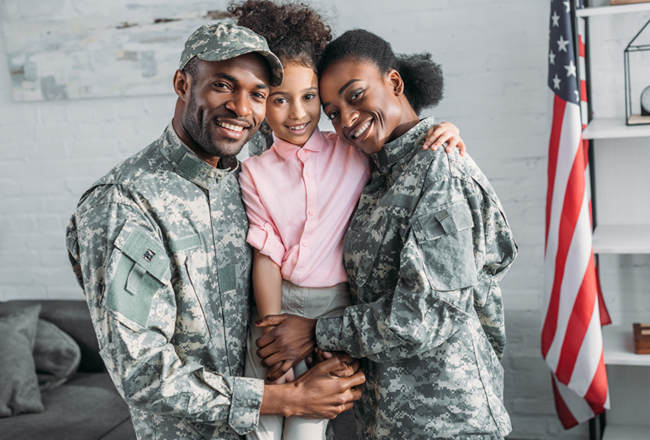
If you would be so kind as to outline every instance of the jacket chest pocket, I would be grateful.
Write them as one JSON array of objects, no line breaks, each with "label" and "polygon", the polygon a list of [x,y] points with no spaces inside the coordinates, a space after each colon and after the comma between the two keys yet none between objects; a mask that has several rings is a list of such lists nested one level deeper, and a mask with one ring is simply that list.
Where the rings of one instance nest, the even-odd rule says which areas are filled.
[{"label": "jacket chest pocket", "polygon": [[477,271],[474,256],[474,252],[472,228],[474,224],[468,204],[463,201],[412,219],[411,224],[418,243],[423,253],[425,267],[437,290],[449,291],[477,285]]}]

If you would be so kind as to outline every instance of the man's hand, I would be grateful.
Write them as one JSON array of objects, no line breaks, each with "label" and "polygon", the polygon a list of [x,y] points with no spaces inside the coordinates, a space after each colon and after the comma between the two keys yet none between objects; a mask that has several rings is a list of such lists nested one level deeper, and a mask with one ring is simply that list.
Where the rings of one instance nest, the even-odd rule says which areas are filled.
[{"label": "man's hand", "polygon": [[291,368],[311,354],[316,346],[315,329],[317,320],[288,314],[269,315],[255,324],[260,327],[276,326],[273,330],[265,334],[256,341],[258,348],[257,355],[263,359],[262,363],[269,368],[281,362],[281,367],[268,372],[266,379],[270,381],[275,381],[283,375]]},{"label": "man's hand", "polygon": [[430,147],[434,151],[436,150],[445,143],[447,143],[446,151],[449,153],[456,147],[460,150],[460,154],[465,155],[466,147],[462,139],[459,134],[459,129],[454,124],[447,122],[442,122],[441,124],[437,124],[428,130],[426,139],[423,145],[424,151]]},{"label": "man's hand", "polygon": [[269,385],[265,387],[260,414],[270,414],[281,415],[285,417],[296,416],[311,419],[332,419],[342,412],[351,409],[354,401],[361,397],[360,385],[365,381],[365,377],[356,364],[356,371],[349,377],[338,377],[337,373],[344,369],[355,367],[347,366],[337,357],[333,357],[310,369],[293,382],[282,385]]}]

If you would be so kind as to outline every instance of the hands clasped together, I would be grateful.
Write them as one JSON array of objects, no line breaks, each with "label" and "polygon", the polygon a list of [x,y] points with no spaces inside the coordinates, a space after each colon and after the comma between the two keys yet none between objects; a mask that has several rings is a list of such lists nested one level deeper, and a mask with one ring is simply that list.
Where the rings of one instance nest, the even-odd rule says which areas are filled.
[{"label": "hands clasped together", "polygon": [[[365,377],[360,368],[359,362],[346,353],[338,352],[334,354],[315,350],[316,346],[315,333],[316,320],[289,314],[269,315],[255,324],[261,327],[275,327],[257,340],[257,344],[260,348],[257,352],[264,364],[271,367],[266,379],[272,383],[283,377],[295,365],[302,360],[313,355],[309,371],[291,382],[293,392],[277,401],[276,405],[283,405],[287,408],[295,408],[292,398],[301,399],[301,414],[294,411],[290,414],[311,419],[324,418],[333,419],[341,412],[352,408],[353,402],[361,397],[360,385],[365,382]],[[283,408],[277,408],[273,413],[284,413]]]}]

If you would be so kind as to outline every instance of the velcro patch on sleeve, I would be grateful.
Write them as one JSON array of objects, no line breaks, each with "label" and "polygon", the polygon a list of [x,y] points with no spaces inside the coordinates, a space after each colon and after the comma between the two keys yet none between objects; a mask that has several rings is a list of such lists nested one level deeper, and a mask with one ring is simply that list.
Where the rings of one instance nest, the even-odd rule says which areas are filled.
[{"label": "velcro patch on sleeve", "polygon": [[168,282],[170,261],[161,243],[147,233],[138,226],[133,226],[126,224],[114,242],[115,248],[108,266],[117,264],[112,277],[109,281],[106,300],[106,307],[142,327],[146,326],[154,295],[162,286]]}]

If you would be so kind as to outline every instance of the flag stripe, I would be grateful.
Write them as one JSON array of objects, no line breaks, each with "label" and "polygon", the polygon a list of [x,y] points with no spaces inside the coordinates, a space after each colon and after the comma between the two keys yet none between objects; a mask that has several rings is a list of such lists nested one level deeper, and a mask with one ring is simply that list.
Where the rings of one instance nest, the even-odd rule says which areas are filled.
[{"label": "flag stripe", "polygon": [[[547,314],[551,313],[551,322],[556,323],[557,317],[557,307],[551,307],[551,293],[556,273],[556,257],[559,240],[559,233],[560,225],[563,214],[564,194],[577,153],[581,134],[579,126],[574,125],[581,120],[577,105],[565,102],[563,119],[553,119],[559,123],[557,130],[560,131],[558,152],[556,162],[554,184],[549,184],[549,193],[552,185],[550,217],[548,231],[548,239],[545,256],[544,293],[544,310]],[[555,331],[555,324],[550,327],[549,339],[546,350],[552,341]]]},{"label": "flag stripe", "polygon": [[600,414],[609,408],[609,398],[607,376],[604,360],[604,353],[601,349],[601,356],[598,365],[598,369],[594,375],[591,385],[585,395],[585,399],[590,405],[595,414]]},{"label": "flag stripe", "polygon": [[548,172],[548,183],[546,213],[546,235],[545,244],[548,245],[548,232],[550,228],[550,219],[552,202],[552,198],[554,186],[557,161],[558,152],[560,141],[562,121],[564,116],[564,111],[567,103],[555,95],[554,97],[553,120],[550,140],[549,145]]},{"label": "flag stripe", "polygon": [[567,429],[571,428],[579,424],[573,415],[572,412],[567,405],[558,389],[555,379],[552,376],[552,384],[553,390],[556,409],[561,422],[564,428]]},{"label": "flag stripe", "polygon": [[[569,366],[564,365],[563,372],[569,369],[566,376],[562,376],[558,370],[562,348],[567,342],[566,334],[571,335],[569,339],[574,344],[579,344],[584,339],[579,335],[584,335],[589,322],[588,318],[582,328],[577,328],[574,313],[579,313],[586,307],[590,317],[593,304],[589,305],[585,303],[593,292],[588,290],[580,296],[581,291],[588,273],[593,257],[591,250],[591,228],[589,218],[587,192],[583,191],[583,197],[578,218],[572,236],[568,239],[571,243],[566,258],[565,271],[569,276],[563,276],[559,295],[560,301],[558,310],[557,329],[552,345],[546,357],[546,361],[563,383],[567,383],[573,369],[573,363]],[[575,168],[578,178],[582,167],[579,162],[582,156],[578,152]],[[573,328],[569,325],[572,319],[574,320]],[[581,279],[579,274],[583,274]]]},{"label": "flag stripe", "polygon": [[[593,379],[599,368],[599,363],[603,354],[603,350],[602,339],[600,333],[600,321],[597,315],[598,306],[594,302],[593,314],[585,337],[585,341],[580,348],[579,355],[576,361],[576,368],[574,374],[568,384],[568,387],[582,397],[586,396],[590,389],[593,383]],[[592,402],[588,401],[591,407],[605,404],[605,399],[604,399]]]},{"label": "flag stripe", "polygon": [[[553,197],[552,205],[559,218],[557,233],[556,251],[550,255],[553,261],[554,271],[548,311],[542,332],[542,353],[545,358],[555,337],[560,301],[560,290],[563,282],[567,259],[572,239],[578,219],[584,195],[584,170],[582,152],[579,147],[579,130],[575,130],[575,121],[577,106],[567,102],[563,127],[567,122],[573,125],[573,129],[563,129],[561,139],[571,143],[563,150],[570,155],[570,160],[566,160],[563,154],[558,154],[559,158],[565,159],[564,163],[573,163],[565,185],[555,187]],[[564,193],[564,198],[554,194],[562,189]],[[555,205],[562,199],[562,209],[557,209]],[[566,132],[569,132],[569,139],[563,139]],[[553,213],[551,211],[551,229],[553,225]],[[575,138],[575,131],[578,135],[577,142],[571,138]],[[547,265],[549,255],[547,250]],[[552,229],[549,233],[555,233]]]}]

